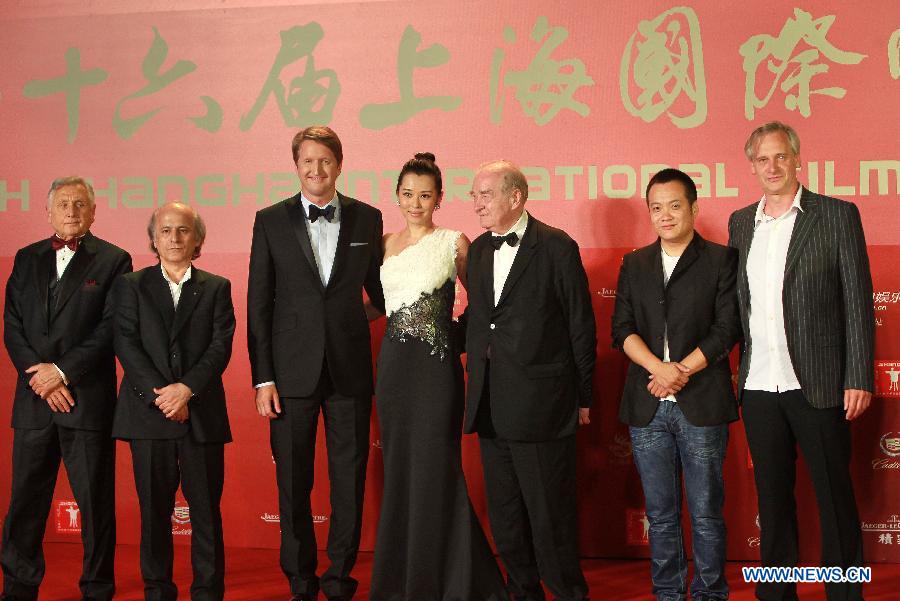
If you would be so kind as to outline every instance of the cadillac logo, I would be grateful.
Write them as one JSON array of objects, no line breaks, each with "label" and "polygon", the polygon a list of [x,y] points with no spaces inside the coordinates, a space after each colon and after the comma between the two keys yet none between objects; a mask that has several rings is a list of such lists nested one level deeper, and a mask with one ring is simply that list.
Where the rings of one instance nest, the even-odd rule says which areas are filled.
[{"label": "cadillac logo", "polygon": [[900,456],[900,433],[888,432],[881,437],[880,446],[883,453],[891,457],[895,457]]},{"label": "cadillac logo", "polygon": [[190,513],[189,506],[184,505],[180,506],[175,506],[172,516],[172,521],[178,524],[186,524],[190,522]]}]

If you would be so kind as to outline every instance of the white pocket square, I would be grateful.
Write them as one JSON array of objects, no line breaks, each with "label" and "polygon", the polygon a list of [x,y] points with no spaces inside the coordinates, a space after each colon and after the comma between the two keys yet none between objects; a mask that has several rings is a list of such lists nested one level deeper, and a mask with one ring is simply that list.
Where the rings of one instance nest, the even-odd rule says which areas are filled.
[{"label": "white pocket square", "polygon": [[351,247],[362,246],[368,245],[368,242],[351,242],[350,245]]}]

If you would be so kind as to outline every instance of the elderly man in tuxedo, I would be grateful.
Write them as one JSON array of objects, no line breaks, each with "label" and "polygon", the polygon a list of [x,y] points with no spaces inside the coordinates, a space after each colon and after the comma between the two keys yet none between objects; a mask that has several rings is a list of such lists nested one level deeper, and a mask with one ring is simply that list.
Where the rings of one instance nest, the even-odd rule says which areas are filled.
[{"label": "elderly man in tuxedo", "polygon": [[508,574],[508,588],[516,600],[544,600],[542,580],[559,601],[585,600],[589,593],[578,561],[575,465],[577,424],[588,424],[596,353],[595,321],[585,272],[576,242],[564,232],[539,221],[524,211],[529,189],[522,170],[506,160],[483,164],[474,180],[471,193],[480,225],[487,231],[472,242],[468,260],[467,359],[468,380],[465,431],[479,433],[492,534]]},{"label": "elderly man in tuxedo", "polygon": [[194,601],[222,601],[224,594],[224,554],[220,505],[224,476],[224,444],[231,440],[222,375],[230,359],[235,323],[229,281],[194,266],[207,232],[203,221],[194,209],[178,202],[166,204],[154,211],[147,227],[151,248],[160,262],[121,278],[116,288],[115,351],[124,369],[113,427],[113,436],[129,441],[141,518],[140,562],[146,601],[175,601],[179,595],[172,579],[173,549],[170,519],[179,482],[189,507],[191,522],[191,559],[194,575],[189,597]]},{"label": "elderly man in tuxedo", "polygon": [[[295,134],[291,150],[300,182],[300,193],[257,212],[253,231],[248,284],[248,345],[258,413],[269,420],[272,453],[275,459],[281,523],[281,568],[289,582],[293,600],[314,601],[320,588],[330,601],[347,601],[356,593],[357,581],[350,576],[359,547],[373,388],[369,325],[363,298],[364,288],[373,306],[383,313],[384,299],[379,276],[383,228],[381,211],[335,191],[343,160],[341,140],[329,127],[311,126]],[[321,577],[317,577],[317,549],[310,498],[313,482],[317,424],[320,412],[323,416],[328,456],[331,510],[327,550],[331,564]]]},{"label": "elderly man in tuxedo", "polygon": [[[874,382],[874,323],[871,274],[859,211],[854,204],[812,192],[798,182],[801,166],[799,137],[790,126],[773,121],[754,130],[743,148],[763,191],[761,199],[733,213],[729,222],[729,245],[739,250],[738,297],[745,340],[739,374],[738,391],[755,474],[761,532],[760,554],[764,566],[795,566],[798,560],[798,536],[794,485],[798,445],[809,467],[818,505],[822,538],[822,565],[845,567],[862,565],[862,544],[859,520],[850,473],[850,421],[860,416],[870,404]],[[756,597],[770,601],[798,599],[794,583],[758,583]],[[861,583],[826,583],[828,600],[862,600]]]},{"label": "elderly man in tuxedo", "polygon": [[6,290],[4,318],[4,342],[18,374],[13,410],[12,489],[2,537],[3,600],[35,600],[45,571],[42,541],[61,459],[80,512],[84,552],[83,569],[79,584],[83,599],[110,600],[114,593],[115,512],[114,501],[115,446],[110,434],[115,397],[116,375],[112,343],[113,309],[110,292],[116,277],[131,270],[131,257],[124,251],[90,233],[96,210],[93,188],[85,179],[73,176],[56,179],[50,187],[47,210],[53,234],[18,251]]}]

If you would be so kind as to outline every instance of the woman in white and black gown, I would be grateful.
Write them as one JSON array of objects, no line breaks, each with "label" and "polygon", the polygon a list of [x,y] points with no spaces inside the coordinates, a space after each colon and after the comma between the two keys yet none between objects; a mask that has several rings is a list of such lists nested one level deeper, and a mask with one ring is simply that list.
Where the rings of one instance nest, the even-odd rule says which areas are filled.
[{"label": "woman in white and black gown", "polygon": [[434,226],[431,213],[440,206],[442,194],[441,174],[430,153],[421,153],[404,165],[397,182],[398,204],[407,224],[404,230],[384,237],[385,258],[380,272],[386,300],[387,326],[377,366],[376,400],[384,458],[384,487],[370,592],[370,601],[506,601],[508,597],[500,571],[469,500],[461,462],[461,434],[464,405],[464,387],[458,349],[452,339],[451,326],[457,276],[465,286],[465,264],[469,241],[462,233]]}]

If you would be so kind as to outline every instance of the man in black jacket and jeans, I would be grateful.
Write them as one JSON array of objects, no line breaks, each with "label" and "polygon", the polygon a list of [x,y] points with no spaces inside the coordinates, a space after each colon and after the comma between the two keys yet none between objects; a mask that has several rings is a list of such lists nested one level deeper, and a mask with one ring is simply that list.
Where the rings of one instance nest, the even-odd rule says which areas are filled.
[{"label": "man in black jacket and jeans", "polygon": [[689,590],[692,600],[727,599],[729,590],[725,577],[726,542],[725,538],[723,465],[728,437],[728,423],[737,419],[737,404],[732,385],[728,354],[741,334],[736,292],[737,253],[733,249],[704,240],[693,228],[698,209],[696,185],[687,174],[675,169],[663,169],[649,181],[646,196],[651,222],[659,237],[655,243],[625,255],[620,271],[612,327],[613,344],[631,359],[620,406],[620,419],[629,425],[634,459],[643,485],[649,529],[653,593],[659,601],[678,601],[687,597],[687,565],[681,529],[682,472],[691,518],[695,573]]}]

